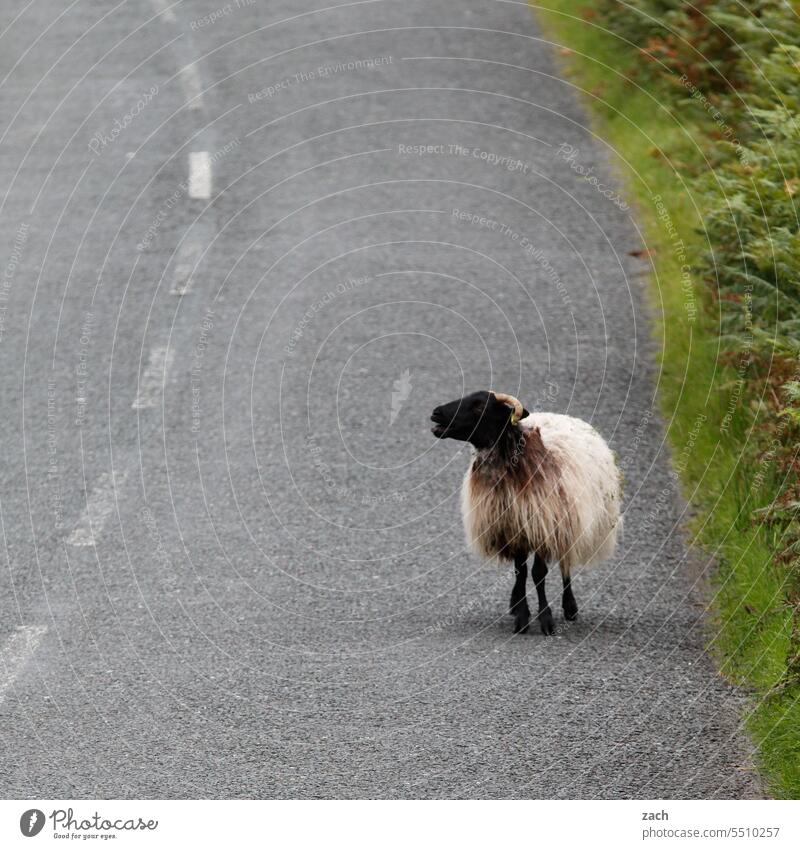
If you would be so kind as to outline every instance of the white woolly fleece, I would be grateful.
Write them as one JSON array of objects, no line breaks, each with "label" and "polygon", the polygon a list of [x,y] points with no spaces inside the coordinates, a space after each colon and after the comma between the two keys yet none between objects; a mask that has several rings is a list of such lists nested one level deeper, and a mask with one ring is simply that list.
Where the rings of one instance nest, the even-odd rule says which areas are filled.
[{"label": "white woolly fleece", "polygon": [[522,492],[494,461],[489,451],[475,453],[482,464],[471,463],[462,487],[461,505],[467,540],[472,550],[485,557],[510,559],[510,551],[515,548],[538,553],[550,562],[558,561],[565,575],[575,566],[596,564],[613,556],[621,524],[621,482],[612,451],[594,428],[582,420],[561,414],[537,412],[522,420],[519,425],[526,429],[538,429],[547,454],[546,473],[529,484]]}]

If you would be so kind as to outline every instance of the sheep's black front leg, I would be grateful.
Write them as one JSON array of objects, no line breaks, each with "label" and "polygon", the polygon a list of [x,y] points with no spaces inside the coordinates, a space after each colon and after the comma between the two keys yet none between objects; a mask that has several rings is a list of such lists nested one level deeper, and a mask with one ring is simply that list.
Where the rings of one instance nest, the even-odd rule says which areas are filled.
[{"label": "sheep's black front leg", "polygon": [[515,571],[516,577],[510,600],[510,613],[515,616],[514,633],[527,633],[530,620],[530,612],[526,595],[527,568],[526,557],[516,556],[515,561]]},{"label": "sheep's black front leg", "polygon": [[552,635],[555,631],[552,613],[547,601],[545,591],[545,581],[548,570],[545,560],[537,553],[534,558],[532,569],[532,576],[537,590],[539,610],[537,616],[542,632],[546,635]]},{"label": "sheep's black front leg", "polygon": [[565,618],[570,621],[576,620],[578,613],[578,607],[571,588],[571,578],[569,573],[565,571],[562,566],[563,593],[562,598],[562,606]]}]

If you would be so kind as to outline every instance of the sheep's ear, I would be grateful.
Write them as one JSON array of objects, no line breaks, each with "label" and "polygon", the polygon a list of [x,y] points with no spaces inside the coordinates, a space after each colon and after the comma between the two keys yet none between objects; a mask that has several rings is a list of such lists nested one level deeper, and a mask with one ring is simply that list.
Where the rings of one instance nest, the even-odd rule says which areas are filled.
[{"label": "sheep's ear", "polygon": [[526,418],[530,415],[529,411],[525,408],[523,407],[522,415],[521,418]]}]

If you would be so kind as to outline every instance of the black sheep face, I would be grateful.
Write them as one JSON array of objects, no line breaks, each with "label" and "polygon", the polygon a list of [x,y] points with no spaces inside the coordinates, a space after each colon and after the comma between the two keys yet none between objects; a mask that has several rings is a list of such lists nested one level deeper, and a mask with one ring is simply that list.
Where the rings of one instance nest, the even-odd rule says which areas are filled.
[{"label": "black sheep face", "polygon": [[[478,449],[487,448],[495,444],[511,422],[512,409],[505,403],[498,400],[492,392],[483,390],[466,395],[461,398],[435,408],[430,418],[436,425],[431,432],[438,438],[450,438],[462,441],[468,441]],[[523,418],[529,413],[524,409]]]}]

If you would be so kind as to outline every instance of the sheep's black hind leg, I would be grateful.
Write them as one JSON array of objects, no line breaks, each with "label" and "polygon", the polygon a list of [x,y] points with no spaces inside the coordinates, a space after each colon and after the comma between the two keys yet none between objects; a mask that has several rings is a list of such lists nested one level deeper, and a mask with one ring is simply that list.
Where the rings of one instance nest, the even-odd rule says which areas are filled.
[{"label": "sheep's black hind leg", "polygon": [[562,606],[565,618],[570,621],[576,620],[578,613],[578,607],[571,588],[571,577],[568,571],[561,567],[563,585]]},{"label": "sheep's black hind leg", "polygon": [[527,633],[530,620],[530,612],[526,595],[527,568],[526,557],[516,556],[515,561],[515,571],[516,577],[510,600],[510,613],[515,616],[514,633]]},{"label": "sheep's black hind leg", "polygon": [[546,635],[552,635],[555,630],[552,613],[547,601],[545,591],[545,581],[548,570],[545,560],[537,553],[534,558],[532,569],[532,576],[537,590],[539,610],[537,616],[542,632]]}]

